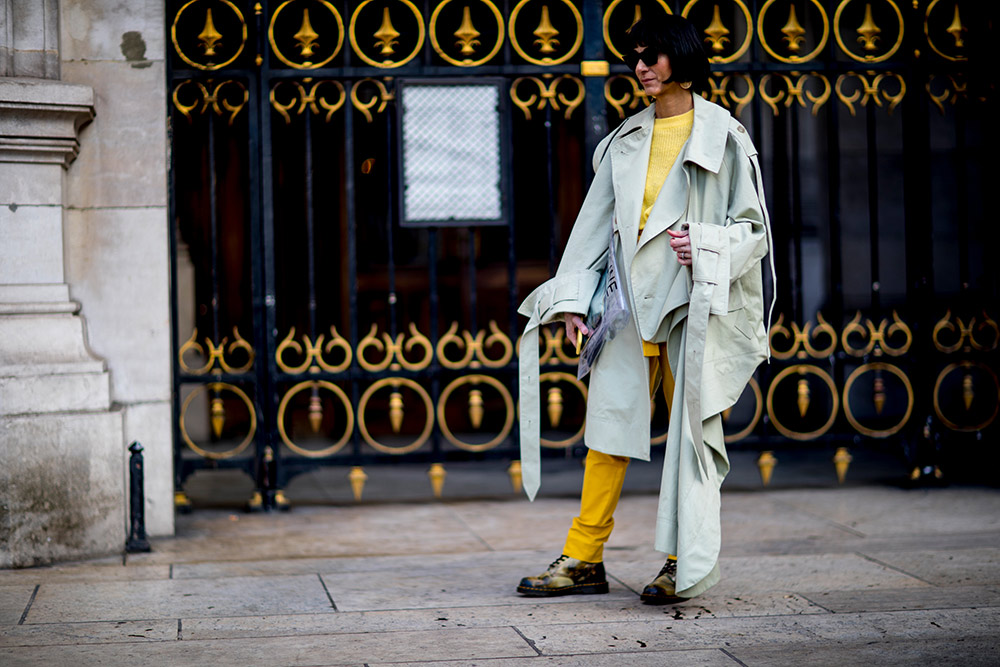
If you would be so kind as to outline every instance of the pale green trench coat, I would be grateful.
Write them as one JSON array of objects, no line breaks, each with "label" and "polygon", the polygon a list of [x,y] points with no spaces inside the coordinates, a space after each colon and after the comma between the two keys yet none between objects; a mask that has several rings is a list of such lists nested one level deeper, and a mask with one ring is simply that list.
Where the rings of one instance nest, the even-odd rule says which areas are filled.
[{"label": "pale green trench coat", "polygon": [[[678,556],[676,591],[683,597],[696,596],[717,582],[720,545],[720,486],[729,469],[720,413],[736,402],[757,366],[768,357],[768,337],[764,321],[761,264],[770,246],[770,232],[756,151],[744,128],[724,109],[695,95],[693,130],[660,192],[637,245],[639,223],[654,119],[653,106],[633,116],[599,145],[594,157],[595,177],[574,226],[556,276],[536,289],[520,306],[519,312],[530,318],[520,345],[521,452],[524,488],[532,500],[539,486],[539,407],[538,326],[563,319],[566,313],[586,313],[605,265],[612,223],[622,280],[633,310],[632,322],[604,347],[591,373],[585,445],[600,452],[646,460],[650,458],[649,362],[642,354],[641,340],[666,344],[676,385],[667,440],[655,536],[655,548]],[[693,253],[692,269],[679,265],[665,229],[680,230],[683,223],[689,224]]]}]

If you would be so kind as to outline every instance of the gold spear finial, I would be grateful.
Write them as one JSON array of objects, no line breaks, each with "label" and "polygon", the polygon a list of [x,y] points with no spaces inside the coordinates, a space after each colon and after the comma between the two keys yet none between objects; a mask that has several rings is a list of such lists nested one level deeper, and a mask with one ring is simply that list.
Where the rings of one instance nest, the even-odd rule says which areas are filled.
[{"label": "gold spear finial", "polygon": [[845,480],[849,466],[853,459],[846,447],[839,447],[836,451],[833,460],[838,481],[841,485]]},{"label": "gold spear finial", "polygon": [[872,16],[872,10],[871,3],[867,3],[866,6],[864,20],[862,24],[857,30],[859,36],[857,41],[862,44],[865,51],[873,51],[877,49],[876,42],[879,37],[881,30],[875,23]]},{"label": "gold spear finial", "polygon": [[447,474],[442,463],[435,463],[430,466],[428,473],[432,487],[432,490],[435,498],[439,498],[442,497],[443,485]]},{"label": "gold spear finial", "polygon": [[559,41],[556,37],[559,35],[559,31],[553,26],[550,20],[548,5],[543,5],[542,10],[540,23],[533,33],[537,38],[534,43],[538,45],[541,53],[546,54],[550,54],[556,51]]},{"label": "gold spear finial", "polygon": [[351,486],[354,499],[358,501],[361,499],[365,483],[368,479],[368,475],[364,471],[363,467],[356,466],[351,468],[348,477]]},{"label": "gold spear finial", "polygon": [[793,53],[798,53],[801,49],[801,44],[804,40],[805,30],[798,21],[794,4],[789,7],[789,17],[785,25],[780,31],[785,34],[784,40],[788,43],[788,49]]},{"label": "gold spear finial", "polygon": [[804,376],[798,380],[797,387],[797,404],[800,415],[800,417],[804,418],[808,410],[810,403],[810,389],[808,381]]},{"label": "gold spear finial", "polygon": [[759,456],[757,462],[763,486],[768,486],[770,482],[774,467],[778,464],[778,459],[774,456],[772,451],[764,451]]},{"label": "gold spear finial", "polygon": [[218,46],[222,36],[216,29],[214,25],[211,8],[207,9],[205,24],[202,31],[197,37],[202,43],[204,50],[206,56],[212,56],[216,55],[215,47]]},{"label": "gold spear finial", "polygon": [[563,412],[563,395],[560,387],[555,386],[549,388],[547,394],[547,408],[550,424],[553,428],[558,428]]},{"label": "gold spear finial", "polygon": [[950,25],[946,30],[948,32],[954,37],[956,48],[964,48],[964,41],[961,34],[967,30],[961,22],[958,5],[956,4],[952,23]]},{"label": "gold spear finial", "polygon": [[716,53],[721,53],[724,49],[724,43],[731,40],[725,35],[730,34],[730,30],[727,29],[722,22],[720,15],[720,9],[717,3],[714,8],[713,18],[709,26],[704,31],[707,36],[706,41],[710,41],[712,50]]},{"label": "gold spear finial", "polygon": [[312,56],[314,52],[314,47],[317,43],[319,35],[314,30],[311,25],[308,8],[303,9],[303,19],[299,30],[293,37],[299,44],[301,56],[306,57]]},{"label": "gold spear finial", "polygon": [[473,55],[476,47],[482,43],[478,39],[481,33],[474,28],[471,19],[471,14],[469,6],[465,6],[463,12],[463,18],[459,29],[453,33],[458,39],[456,46],[460,47],[461,54],[467,56]]},{"label": "gold spear finial", "polygon": [[395,51],[394,46],[398,41],[399,34],[392,24],[388,7],[383,7],[383,19],[380,28],[373,36],[378,40],[375,45],[377,46],[381,45],[380,49],[381,55],[392,55]]}]

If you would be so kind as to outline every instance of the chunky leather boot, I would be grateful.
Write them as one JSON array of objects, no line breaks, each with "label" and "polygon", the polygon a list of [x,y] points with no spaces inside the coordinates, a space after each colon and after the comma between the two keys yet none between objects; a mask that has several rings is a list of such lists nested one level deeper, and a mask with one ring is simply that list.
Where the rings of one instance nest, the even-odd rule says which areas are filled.
[{"label": "chunky leather boot", "polygon": [[656,605],[683,602],[688,599],[676,595],[675,585],[677,564],[675,560],[668,559],[656,578],[644,588],[640,596],[643,603]]},{"label": "chunky leather boot", "polygon": [[591,563],[582,561],[562,555],[552,563],[544,573],[536,577],[525,577],[517,587],[517,592],[530,597],[545,597],[580,594],[600,594],[609,593],[603,562]]}]

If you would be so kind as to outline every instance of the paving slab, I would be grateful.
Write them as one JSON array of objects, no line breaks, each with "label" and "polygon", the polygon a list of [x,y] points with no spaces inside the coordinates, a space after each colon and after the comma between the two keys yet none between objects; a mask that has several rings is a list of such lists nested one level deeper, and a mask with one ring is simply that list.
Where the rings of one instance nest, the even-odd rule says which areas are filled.
[{"label": "paving slab", "polygon": [[1000,531],[1000,495],[993,489],[973,488],[916,489],[910,490],[885,487],[870,487],[860,492],[856,489],[835,489],[776,491],[770,494],[774,501],[834,522],[867,535],[880,536],[907,534],[911,535],[993,531]]},{"label": "paving slab", "polygon": [[314,575],[294,576],[133,582],[74,584],[46,584],[41,586],[26,620],[30,623],[53,623],[181,618],[191,616],[245,615],[333,611],[330,601],[319,578]]},{"label": "paving slab", "polygon": [[198,513],[190,522],[179,522],[176,538],[152,540],[153,553],[130,557],[130,562],[146,564],[199,562],[209,560],[251,560],[417,554],[424,553],[484,551],[486,547],[455,515],[445,504],[425,504],[405,507],[396,505],[348,507],[304,507],[290,513],[240,514],[212,510]]},{"label": "paving slab", "polygon": [[[882,588],[929,587],[926,582],[855,554],[817,554],[813,555],[764,555],[749,557],[720,557],[721,581],[708,592],[715,596],[746,598],[752,593],[769,592],[791,594],[801,591],[831,591]],[[639,591],[654,577],[662,563],[618,558],[607,564],[607,570],[633,590]]]},{"label": "paving slab", "polygon": [[748,667],[800,667],[805,664],[814,667],[843,667],[847,665],[877,665],[881,667],[924,665],[932,665],[936,667],[995,667],[997,663],[997,638],[956,638],[952,639],[889,641],[880,641],[855,644],[835,643],[819,643],[807,646],[757,647],[741,647],[729,649],[729,653]]},{"label": "paving slab", "polygon": [[16,586],[0,586],[0,625],[13,625],[19,622],[35,590],[35,585],[18,585]]},{"label": "paving slab", "polygon": [[624,623],[616,622],[601,624],[526,625],[517,627],[543,655],[591,652],[634,651],[638,648],[657,650],[676,648],[728,648],[742,646],[819,645],[829,642],[854,643],[911,639],[928,640],[966,637],[973,638],[997,637],[1000,608],[983,609],[931,610],[850,614],[806,615],[778,617],[670,620]]},{"label": "paving slab", "polygon": [[140,581],[170,578],[170,565],[146,565],[134,564],[124,565],[120,556],[109,559],[101,559],[95,562],[76,563],[47,567],[38,567],[10,570],[0,570],[0,585],[53,583],[70,582],[74,583],[108,581]]},{"label": "paving slab", "polygon": [[421,609],[265,616],[254,616],[181,619],[184,639],[211,639],[361,632],[386,632],[396,630],[431,630],[447,628],[503,627],[537,624],[595,623],[712,618],[830,613],[798,596],[769,596],[765,594],[748,600],[707,599],[699,604],[653,606],[641,604],[636,596],[625,599],[611,599],[607,596],[553,598],[542,602],[528,598],[515,598],[516,604],[461,607],[438,606]]},{"label": "paving slab", "polygon": [[867,556],[936,585],[943,586],[967,586],[974,584],[985,586],[1000,585],[1000,547],[992,548],[935,550],[925,550],[906,552],[864,552]]},{"label": "paving slab", "polygon": [[585,625],[577,624],[542,624],[517,626],[519,630],[544,655],[621,652],[634,652],[639,650],[662,651],[680,648],[723,648],[740,645],[766,645],[801,644],[815,641],[817,637],[802,626],[804,616],[790,616],[747,619],[676,620],[668,619],[653,621],[623,623],[619,622]]},{"label": "paving slab", "polygon": [[154,642],[143,644],[114,644],[67,646],[22,647],[5,650],[4,667],[99,664],[103,667],[133,667],[137,664],[202,667],[206,665],[239,665],[278,664],[289,667],[369,664],[375,660],[400,662],[413,657],[429,660],[457,660],[469,665],[471,660],[494,658],[511,658],[538,655],[514,628],[488,628],[471,630],[451,629],[428,632],[399,632],[388,634],[366,633],[227,640]]},{"label": "paving slab", "polygon": [[932,609],[1000,607],[1000,592],[982,587],[950,587],[919,587],[899,589],[853,590],[842,591],[806,592],[801,593],[803,598],[834,613]]},{"label": "paving slab", "polygon": [[[722,650],[681,650],[634,653],[611,653],[563,656],[541,656],[529,658],[476,660],[474,665],[480,667],[531,667],[543,665],[549,667],[622,667],[733,667],[740,664]],[[392,663],[378,662],[368,663],[373,666],[386,667],[417,665],[421,667],[455,667],[456,662],[396,662]]]},{"label": "paving slab", "polygon": [[0,647],[38,646],[89,644],[124,643],[176,640],[178,631],[178,622],[171,620],[66,623],[27,624],[0,627]]},{"label": "paving slab", "polygon": [[530,561],[536,570],[543,561],[547,566],[550,554],[537,551],[484,551],[480,552],[443,553],[439,554],[422,554],[411,556],[370,556],[362,558],[297,558],[276,560],[192,563],[182,563],[173,567],[173,579],[212,578],[285,574],[312,574],[323,572],[330,574],[341,574],[390,570],[408,570],[421,567],[454,565],[467,566],[476,563],[488,564],[511,559],[525,559]]},{"label": "paving slab", "polygon": [[[431,559],[426,559],[423,564],[406,569],[394,569],[379,571],[367,576],[354,576],[324,572],[323,579],[339,610],[346,611],[482,606],[499,604],[537,603],[540,599],[517,596],[515,588],[522,577],[544,571],[547,564],[540,565],[536,555],[518,557],[506,552],[488,560],[479,558],[466,563],[437,564]],[[635,593],[610,580],[609,597],[631,602],[635,601]],[[540,598],[548,604],[561,604],[576,597]]]}]

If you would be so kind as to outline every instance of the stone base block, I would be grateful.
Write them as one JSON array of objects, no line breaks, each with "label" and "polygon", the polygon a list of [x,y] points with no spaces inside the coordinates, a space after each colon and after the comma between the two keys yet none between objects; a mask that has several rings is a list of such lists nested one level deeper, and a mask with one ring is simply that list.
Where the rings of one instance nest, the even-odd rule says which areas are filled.
[{"label": "stone base block", "polygon": [[118,410],[109,412],[65,413],[0,417],[0,567],[28,567],[63,560],[94,557],[121,552],[126,538],[124,464],[126,459],[122,415]]}]

